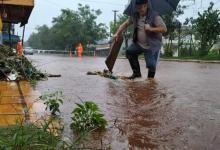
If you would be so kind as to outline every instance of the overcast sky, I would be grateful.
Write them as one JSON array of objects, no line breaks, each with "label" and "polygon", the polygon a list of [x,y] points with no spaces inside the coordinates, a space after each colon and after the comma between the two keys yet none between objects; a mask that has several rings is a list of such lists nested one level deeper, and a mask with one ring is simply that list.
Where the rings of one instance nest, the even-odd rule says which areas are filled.
[{"label": "overcast sky", "polygon": [[[103,12],[96,21],[104,23],[108,26],[109,22],[113,20],[113,14],[112,10],[118,10],[120,14],[124,12],[123,11],[128,2],[128,0],[35,0],[35,6],[28,23],[26,26],[25,40],[27,40],[31,33],[36,31],[35,28],[40,25],[47,24],[45,25],[51,26],[52,24],[51,22],[53,17],[59,16],[61,8],[62,9],[67,8],[76,10],[78,6],[78,3],[84,4],[88,4],[93,9],[99,9]],[[201,4],[201,0],[197,0],[189,2],[189,0],[181,0],[181,4],[186,5],[189,7],[185,10],[185,14],[179,18],[182,22],[186,17],[193,16],[195,17],[199,11],[206,9],[211,1],[215,3],[215,9],[220,8],[220,0],[204,0]],[[20,37],[22,34],[22,30],[17,24],[16,29],[17,33]]]}]

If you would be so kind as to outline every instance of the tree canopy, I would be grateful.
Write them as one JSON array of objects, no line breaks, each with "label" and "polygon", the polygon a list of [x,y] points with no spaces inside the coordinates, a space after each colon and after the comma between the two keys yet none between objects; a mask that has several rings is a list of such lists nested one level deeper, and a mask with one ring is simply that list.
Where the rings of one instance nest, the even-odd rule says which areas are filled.
[{"label": "tree canopy", "polygon": [[195,36],[200,42],[199,46],[200,45],[199,49],[200,51],[200,55],[207,55],[209,50],[217,40],[217,39],[220,34],[220,12],[219,10],[215,10],[213,9],[214,3],[212,2],[211,1],[210,5],[207,10],[206,10],[202,13],[198,13],[199,17],[195,19],[192,19],[192,24],[195,31]]},{"label": "tree canopy", "polygon": [[99,23],[99,25],[96,21],[97,17],[102,13],[100,10],[96,10],[90,9],[91,8],[87,5],[83,5],[79,4],[78,6],[78,10],[76,11],[69,9],[63,9],[62,8],[61,13],[62,14],[57,17],[53,18],[52,24],[53,23],[52,27],[49,27],[45,25],[36,28],[37,32],[36,33],[32,33],[28,40],[29,47],[30,46],[34,48],[45,49],[56,49],[60,50],[62,49],[74,47],[81,43],[85,46],[88,44],[95,44],[96,41],[103,39],[107,37],[107,28],[104,23]]}]

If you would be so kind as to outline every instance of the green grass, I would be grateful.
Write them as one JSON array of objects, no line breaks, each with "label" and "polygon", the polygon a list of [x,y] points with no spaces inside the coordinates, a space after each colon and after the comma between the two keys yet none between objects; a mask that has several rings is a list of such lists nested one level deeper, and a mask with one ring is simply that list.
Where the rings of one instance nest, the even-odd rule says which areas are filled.
[{"label": "green grass", "polygon": [[161,58],[166,59],[173,59],[188,60],[209,60],[216,61],[220,61],[220,55],[216,55],[218,56],[202,56],[204,57],[198,56],[192,56],[178,57],[171,57],[161,56]]},{"label": "green grass", "polygon": [[67,144],[62,140],[61,136],[54,136],[54,134],[50,132],[49,132],[44,128],[39,128],[33,124],[29,124],[25,125],[18,124],[16,125],[3,128],[0,128],[0,149],[3,150],[46,150],[67,149]]},{"label": "green grass", "polygon": [[25,125],[20,124],[12,125],[14,126],[2,127],[0,129],[0,150],[73,150],[82,149],[80,150],[86,149],[88,149],[83,146],[82,148],[82,143],[84,143],[89,133],[90,132],[84,132],[77,135],[74,140],[64,137],[60,134],[55,136],[54,131],[58,129],[56,128],[52,129],[49,127],[51,122],[47,123],[45,123],[44,127],[39,127],[34,124],[23,124]]}]

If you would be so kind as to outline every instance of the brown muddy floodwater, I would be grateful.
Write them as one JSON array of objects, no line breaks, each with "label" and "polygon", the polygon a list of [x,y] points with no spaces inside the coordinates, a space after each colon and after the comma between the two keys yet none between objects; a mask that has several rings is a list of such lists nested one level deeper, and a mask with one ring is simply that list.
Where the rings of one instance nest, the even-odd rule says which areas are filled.
[{"label": "brown muddy floodwater", "polygon": [[[109,122],[109,126],[106,133],[96,137],[96,140],[92,141],[90,145],[94,148],[120,150],[140,150],[154,149],[165,150],[180,150],[184,149],[189,150],[220,150],[220,64],[190,63],[166,62],[160,62],[155,80],[150,81],[146,81],[147,71],[145,68],[144,61],[141,61],[142,74],[143,78],[134,81],[112,80],[97,76],[86,76],[87,71],[102,71],[105,67],[104,58],[74,58],[58,56],[48,56],[36,55],[29,57],[38,67],[52,74],[61,74],[62,78],[50,78],[46,81],[40,81],[35,89],[42,93],[49,90],[63,90],[65,97],[65,101],[62,107],[62,113],[66,127],[65,132],[71,134],[71,131],[68,127],[71,121],[71,113],[74,107],[74,102],[80,102],[79,98],[96,102],[101,108],[106,117]],[[115,75],[127,75],[132,74],[127,59],[118,59],[114,69]]]}]

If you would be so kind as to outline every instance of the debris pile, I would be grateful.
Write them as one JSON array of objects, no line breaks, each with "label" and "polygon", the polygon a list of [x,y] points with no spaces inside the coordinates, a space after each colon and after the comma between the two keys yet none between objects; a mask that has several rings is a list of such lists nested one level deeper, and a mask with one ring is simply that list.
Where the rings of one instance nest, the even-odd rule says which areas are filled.
[{"label": "debris pile", "polygon": [[87,72],[87,75],[96,75],[107,78],[115,80],[121,79],[122,80],[128,80],[128,77],[122,76],[116,76],[112,74],[109,70],[104,69],[103,71],[96,71],[92,72],[92,71]]},{"label": "debris pile", "polygon": [[8,81],[15,80],[28,80],[30,81],[35,80],[39,80],[47,78],[47,75],[36,69],[32,64],[25,56],[20,56],[22,57],[17,56],[16,52],[11,49],[8,47],[4,46],[0,46],[0,80],[10,80]]},{"label": "debris pile", "polygon": [[113,75],[111,72],[105,69],[104,68],[103,72],[99,71],[90,72],[92,71],[87,72],[87,75],[97,75],[107,78],[114,79],[114,80],[118,79],[118,77]]}]

